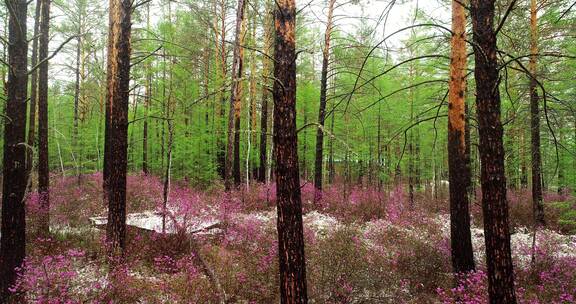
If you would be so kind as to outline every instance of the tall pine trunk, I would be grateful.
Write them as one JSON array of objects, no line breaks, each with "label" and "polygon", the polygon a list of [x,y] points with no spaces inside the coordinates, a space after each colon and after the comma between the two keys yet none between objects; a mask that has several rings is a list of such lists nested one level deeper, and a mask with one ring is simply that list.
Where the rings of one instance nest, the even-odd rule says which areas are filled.
[{"label": "tall pine trunk", "polygon": [[323,54],[323,58],[321,72],[320,101],[318,120],[319,128],[318,126],[316,137],[315,166],[314,184],[316,191],[315,200],[319,200],[321,198],[323,178],[322,170],[323,168],[323,161],[324,129],[326,112],[327,96],[327,83],[329,63],[330,46],[333,23],[332,21],[334,8],[336,0],[329,0],[327,23],[325,32]]},{"label": "tall pine trunk", "polygon": [[48,63],[47,59],[48,55],[49,35],[50,7],[51,0],[42,0],[39,45],[39,60],[40,64],[38,76],[38,103],[39,109],[38,113],[39,123],[38,127],[39,131],[39,147],[38,170],[38,190],[40,202],[40,225],[39,229],[41,234],[48,234],[49,230],[49,169],[48,146]]},{"label": "tall pine trunk", "polygon": [[469,200],[470,169],[466,136],[466,110],[465,101],[467,56],[466,47],[466,18],[464,6],[458,1],[452,0],[452,54],[450,70],[450,77],[448,135],[449,178],[451,234],[451,249],[452,265],[454,273],[459,273],[471,271],[475,269],[470,227]]},{"label": "tall pine trunk", "polygon": [[[37,103],[38,85],[37,83],[38,71],[36,70],[31,72],[30,82],[31,80],[30,97],[29,115],[28,126],[28,135],[27,142],[28,146],[26,152],[27,157],[26,159],[28,179],[30,184],[32,183],[29,177],[33,169],[33,157],[34,152],[33,148],[35,145],[36,119]],[[36,0],[34,29],[32,43],[32,47],[31,66],[33,67],[37,65],[38,61],[38,35],[40,24],[40,18],[41,0]]]},{"label": "tall pine trunk", "polygon": [[541,158],[540,129],[539,97],[537,89],[537,66],[538,44],[537,6],[537,0],[531,0],[530,19],[530,38],[531,54],[529,64],[529,69],[531,76],[529,81],[531,125],[531,146],[532,186],[532,190],[533,210],[534,218],[536,225],[541,226],[545,225],[542,186],[542,174],[541,172],[542,162]]},{"label": "tall pine trunk", "polygon": [[9,288],[15,283],[17,277],[16,268],[21,266],[25,256],[25,210],[24,197],[27,186],[26,161],[26,146],[21,144],[26,141],[27,84],[28,80],[27,67],[27,55],[28,45],[26,36],[27,28],[26,20],[27,12],[27,0],[5,0],[6,7],[11,7],[11,14],[9,14],[8,55],[9,72],[8,76],[4,126],[2,205],[0,240],[0,302],[6,303],[10,294]]},{"label": "tall pine trunk", "polygon": [[[226,95],[223,90],[220,96],[221,103],[218,112],[219,120],[217,127],[218,136],[216,142],[216,157],[218,174],[222,179],[226,180],[226,147],[224,141],[221,139],[225,122],[225,115]],[[226,7],[226,0],[220,0],[220,35],[219,59],[221,74],[221,84],[223,87],[226,81],[228,68],[227,65],[226,40],[226,18],[227,14]]]},{"label": "tall pine trunk", "polygon": [[[142,170],[145,175],[149,174],[148,153],[148,132],[149,124],[148,119],[151,102],[152,94],[152,74],[150,61],[145,62],[146,71],[146,75],[145,86],[146,94],[144,102],[144,113],[143,131],[142,154]],[[150,3],[146,3],[146,27],[148,33],[150,30]]]},{"label": "tall pine trunk", "polygon": [[278,216],[277,221],[279,254],[280,286],[280,299],[283,304],[307,303],[306,276],[303,229],[301,194],[300,190],[296,125],[296,54],[295,50],[296,30],[295,24],[296,14],[295,0],[276,0],[277,7],[274,13],[276,34],[275,47],[274,84],[273,88],[274,104],[274,138],[276,165],[277,199],[277,208]]},{"label": "tall pine trunk", "polygon": [[[269,107],[268,103],[269,95],[269,88],[270,68],[271,60],[266,56],[262,56],[262,96],[260,130],[259,166],[258,176],[257,177],[259,182],[263,183],[266,181],[267,159],[268,116]],[[271,7],[270,1],[268,1],[266,5],[266,15],[264,27],[264,53],[269,56],[272,50],[272,41],[273,27]]]},{"label": "tall pine trunk", "polygon": [[238,0],[236,23],[236,27],[232,71],[232,79],[228,125],[228,132],[226,158],[225,173],[225,186],[226,190],[231,190],[233,179],[236,186],[240,184],[239,163],[239,157],[237,157],[239,142],[240,106],[239,85],[240,87],[242,68],[242,52],[241,39],[244,16],[244,10],[245,4],[244,0]]},{"label": "tall pine trunk", "polygon": [[499,89],[499,76],[498,71],[496,35],[494,27],[495,0],[472,0],[470,9],[473,27],[475,56],[476,101],[479,133],[479,151],[481,162],[481,177],[482,201],[486,250],[486,261],[488,272],[488,287],[490,303],[497,304],[516,303],[513,268],[510,245],[509,215],[506,194],[506,182],[504,160],[503,133],[500,110],[501,103]]},{"label": "tall pine trunk", "polygon": [[105,199],[108,205],[107,240],[108,256],[112,258],[120,257],[125,248],[126,230],[126,179],[127,163],[129,86],[130,74],[130,58],[131,48],[130,44],[131,32],[131,13],[132,9],[130,0],[110,0],[107,72],[106,128],[105,140],[104,175],[104,181]]}]

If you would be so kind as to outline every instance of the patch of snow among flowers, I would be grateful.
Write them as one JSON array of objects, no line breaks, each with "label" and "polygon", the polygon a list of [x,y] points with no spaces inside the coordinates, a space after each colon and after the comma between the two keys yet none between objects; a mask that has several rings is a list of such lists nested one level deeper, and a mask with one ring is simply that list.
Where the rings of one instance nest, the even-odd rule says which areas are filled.
[{"label": "patch of snow among flowers", "polygon": [[[576,235],[563,235],[551,230],[543,229],[536,232],[536,247],[549,245],[554,247],[553,254],[558,258],[576,258]],[[534,235],[532,230],[525,227],[518,227],[511,235],[511,243],[512,255],[523,265],[527,265],[531,259],[533,239]],[[485,256],[485,248],[484,229],[471,225],[471,237],[476,261],[483,261]],[[440,225],[442,233],[445,238],[450,238],[450,216],[446,214],[437,216],[434,220]]]},{"label": "patch of snow among flowers", "polygon": [[324,214],[316,211],[312,211],[304,215],[303,218],[304,225],[308,227],[318,236],[323,236],[327,235],[331,232],[336,230],[342,226],[340,222],[335,218],[329,215]]}]

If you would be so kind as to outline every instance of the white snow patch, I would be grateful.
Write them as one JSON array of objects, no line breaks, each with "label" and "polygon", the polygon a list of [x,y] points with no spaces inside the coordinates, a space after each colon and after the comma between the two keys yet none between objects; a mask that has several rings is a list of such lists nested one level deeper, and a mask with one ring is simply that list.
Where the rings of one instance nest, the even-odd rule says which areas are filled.
[{"label": "white snow patch", "polygon": [[[185,228],[188,233],[196,233],[216,226],[220,222],[212,217],[200,217],[190,218],[185,216],[171,215],[167,215],[165,218],[165,232],[169,234],[175,234],[181,229]],[[144,211],[146,212],[128,214],[126,220],[126,225],[159,233],[163,233],[163,217],[160,212],[150,211]],[[91,217],[90,220],[95,226],[107,225],[107,217]]]},{"label": "white snow patch", "polygon": [[[558,258],[564,258],[568,257],[572,258],[576,257],[576,235],[562,235],[555,231],[546,229],[537,231],[536,240],[536,245],[543,245],[544,240],[548,243],[555,245],[557,247],[554,251],[554,256]],[[533,231],[525,227],[518,227],[511,236],[511,247],[513,256],[521,265],[527,265],[531,259],[531,249],[533,241]],[[478,261],[483,261],[485,257],[485,248],[484,229],[471,225],[471,234],[475,260]],[[450,216],[446,214],[436,216],[435,221],[439,223],[444,237],[450,238]]]}]

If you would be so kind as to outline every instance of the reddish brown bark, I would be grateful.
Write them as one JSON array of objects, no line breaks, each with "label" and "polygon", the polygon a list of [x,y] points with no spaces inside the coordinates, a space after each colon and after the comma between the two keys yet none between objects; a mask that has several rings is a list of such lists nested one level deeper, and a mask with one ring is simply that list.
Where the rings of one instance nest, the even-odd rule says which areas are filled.
[{"label": "reddish brown bark", "polygon": [[470,181],[470,172],[469,159],[467,155],[465,98],[467,57],[466,48],[466,22],[465,9],[459,1],[452,1],[452,55],[450,69],[450,78],[448,134],[449,181],[451,221],[451,253],[453,272],[458,273],[471,271],[475,269],[470,227],[469,200],[468,193]]},{"label": "reddish brown bark", "polygon": [[276,31],[274,77],[273,93],[275,106],[274,111],[274,142],[276,163],[277,205],[278,217],[277,221],[279,252],[280,287],[281,303],[307,303],[306,276],[302,214],[301,192],[300,191],[296,125],[296,80],[295,21],[296,15],[295,0],[279,0],[274,14]]},{"label": "reddish brown bark", "polygon": [[132,9],[130,0],[110,0],[107,73],[106,127],[104,167],[104,195],[108,205],[107,242],[108,256],[113,257],[119,257],[125,249],[126,229],[126,172],[127,168],[128,120],[130,65],[131,13]]},{"label": "reddish brown bark", "polygon": [[516,303],[513,268],[510,245],[510,231],[508,222],[509,216],[506,194],[506,183],[504,162],[503,129],[501,121],[500,109],[499,76],[498,72],[496,34],[494,30],[494,0],[472,0],[470,9],[473,27],[475,59],[476,100],[479,134],[479,151],[481,162],[481,177],[482,201],[486,250],[486,261],[488,272],[488,287],[490,303],[499,304]]},{"label": "reddish brown bark", "polygon": [[11,7],[12,11],[9,15],[8,54],[9,73],[6,91],[7,95],[5,110],[4,129],[2,203],[0,247],[0,302],[6,303],[10,294],[9,287],[13,285],[17,276],[15,268],[21,266],[25,256],[25,245],[26,241],[25,234],[25,211],[24,196],[27,185],[26,162],[26,148],[23,144],[26,140],[27,85],[28,80],[27,67],[27,53],[28,45],[26,37],[26,27],[27,5],[26,0],[5,0],[6,7]]}]

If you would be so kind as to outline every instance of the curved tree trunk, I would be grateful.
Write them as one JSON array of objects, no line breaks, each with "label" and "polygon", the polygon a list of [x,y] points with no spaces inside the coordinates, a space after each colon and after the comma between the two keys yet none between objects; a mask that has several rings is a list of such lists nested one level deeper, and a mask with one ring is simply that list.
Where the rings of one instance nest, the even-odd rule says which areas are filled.
[{"label": "curved tree trunk", "polygon": [[497,304],[516,303],[513,268],[510,245],[510,231],[508,222],[509,216],[506,195],[506,180],[504,167],[503,127],[501,122],[498,66],[496,50],[496,34],[494,30],[494,0],[472,0],[470,9],[473,27],[475,55],[476,100],[479,132],[479,152],[481,160],[481,182],[483,215],[485,232],[486,258],[488,273],[488,287],[490,303]]},{"label": "curved tree trunk", "polygon": [[452,265],[454,273],[459,273],[471,271],[475,269],[470,227],[469,200],[470,169],[466,136],[466,108],[465,103],[467,54],[466,49],[466,22],[465,9],[459,1],[452,1],[452,56],[450,70],[450,78],[448,134],[449,179],[451,222],[451,249]]},{"label": "curved tree trunk", "polygon": [[27,186],[26,161],[26,146],[21,144],[26,141],[27,84],[28,83],[27,58],[28,43],[25,35],[26,33],[27,0],[5,0],[6,7],[12,7],[12,12],[9,17],[8,52],[8,63],[10,67],[8,76],[7,91],[7,97],[5,111],[4,127],[2,205],[0,243],[0,302],[7,302],[10,293],[9,288],[15,283],[17,276],[15,268],[21,266],[25,256],[25,211],[24,196]]},{"label": "curved tree trunk", "polygon": [[279,251],[280,289],[280,299],[283,304],[307,303],[306,274],[302,213],[302,207],[299,176],[296,124],[296,54],[295,50],[296,30],[295,23],[296,15],[295,0],[278,0],[276,9],[274,13],[276,34],[274,75],[275,79],[273,90],[275,107],[274,112],[274,139],[276,163],[277,193],[277,209],[278,215],[277,222]]}]

